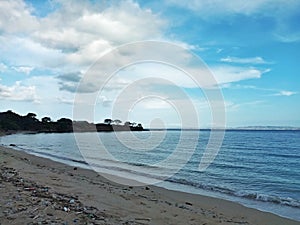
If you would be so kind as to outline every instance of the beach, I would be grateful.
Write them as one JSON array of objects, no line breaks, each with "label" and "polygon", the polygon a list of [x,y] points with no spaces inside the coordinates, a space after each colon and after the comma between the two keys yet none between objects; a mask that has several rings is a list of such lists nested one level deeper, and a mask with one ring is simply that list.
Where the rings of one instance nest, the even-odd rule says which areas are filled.
[{"label": "beach", "polygon": [[220,199],[168,190],[153,186],[130,187],[113,183],[91,170],[74,167],[5,147],[0,147],[0,220],[0,224],[196,224],[210,225],[219,224],[248,224],[257,225],[264,224],[277,225],[284,225],[300,224],[299,222],[283,218],[270,213],[263,212],[245,207],[239,204]]}]

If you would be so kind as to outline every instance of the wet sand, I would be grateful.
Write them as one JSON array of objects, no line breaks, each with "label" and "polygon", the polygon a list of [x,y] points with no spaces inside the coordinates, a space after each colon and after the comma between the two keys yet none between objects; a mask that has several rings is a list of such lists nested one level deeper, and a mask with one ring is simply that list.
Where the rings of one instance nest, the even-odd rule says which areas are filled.
[{"label": "wet sand", "polygon": [[153,224],[157,225],[178,224],[213,225],[217,224],[228,225],[240,224],[263,225],[299,225],[300,222],[290,220],[268,213],[245,207],[239,204],[220,199],[168,190],[154,186],[132,187],[113,183],[91,170],[82,169],[73,167],[4,147],[0,147],[0,225],[13,224]]}]

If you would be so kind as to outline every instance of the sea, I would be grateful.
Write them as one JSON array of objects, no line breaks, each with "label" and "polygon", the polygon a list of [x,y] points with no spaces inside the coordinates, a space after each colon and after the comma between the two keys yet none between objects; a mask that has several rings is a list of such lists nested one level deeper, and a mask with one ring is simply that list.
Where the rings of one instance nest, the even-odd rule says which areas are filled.
[{"label": "sea", "polygon": [[100,173],[111,174],[143,182],[148,182],[168,189],[220,198],[239,203],[248,207],[272,213],[295,220],[300,221],[300,131],[294,130],[227,130],[220,148],[216,151],[208,167],[203,170],[199,170],[199,164],[205,152],[211,137],[211,130],[152,130],[140,132],[76,133],[50,133],[28,134],[16,134],[0,137],[0,145],[14,148],[28,153],[47,158],[70,165],[95,170]]}]

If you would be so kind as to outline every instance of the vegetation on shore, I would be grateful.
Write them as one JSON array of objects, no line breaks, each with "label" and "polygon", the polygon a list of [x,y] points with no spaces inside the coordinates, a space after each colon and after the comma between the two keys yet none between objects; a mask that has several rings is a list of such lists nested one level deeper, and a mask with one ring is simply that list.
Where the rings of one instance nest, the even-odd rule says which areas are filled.
[{"label": "vegetation on shore", "polygon": [[44,117],[40,120],[36,119],[37,115],[34,113],[29,113],[24,116],[19,115],[15,113],[10,110],[0,113],[0,132],[6,133],[11,132],[45,132],[52,133],[75,132],[97,132],[128,131],[144,131],[142,124],[132,123],[128,121],[123,124],[121,120],[104,119],[104,123],[100,123],[96,124],[85,121],[73,121],[67,118],[62,118],[56,121],[52,121],[50,117]]}]

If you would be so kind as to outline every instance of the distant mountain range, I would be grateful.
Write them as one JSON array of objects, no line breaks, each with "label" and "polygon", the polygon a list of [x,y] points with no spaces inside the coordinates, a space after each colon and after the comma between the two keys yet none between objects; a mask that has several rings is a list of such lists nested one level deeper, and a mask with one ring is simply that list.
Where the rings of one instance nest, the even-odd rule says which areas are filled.
[{"label": "distant mountain range", "polygon": [[[231,129],[245,130],[300,130],[300,127],[284,126],[244,126],[246,127],[241,127],[233,128]],[[228,128],[230,129],[232,128]]]},{"label": "distant mountain range", "polygon": [[165,130],[186,130],[213,130],[223,130],[230,131],[247,130],[300,130],[300,127],[284,126],[247,126],[243,127],[228,127],[224,129],[222,128],[154,128],[150,130],[158,130],[156,131]]}]

